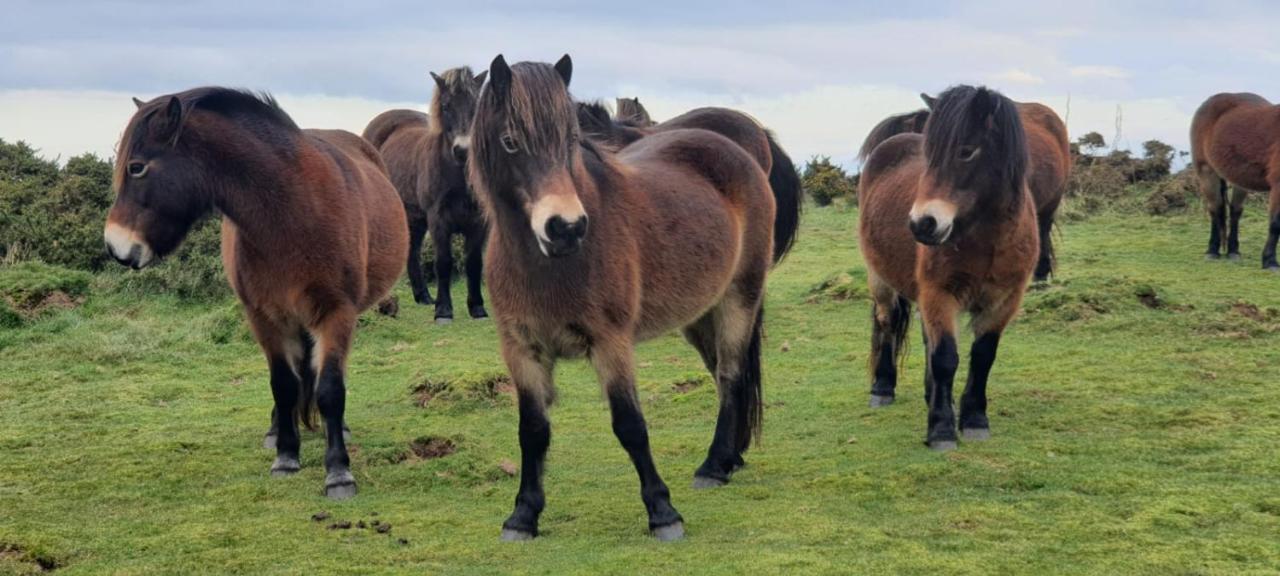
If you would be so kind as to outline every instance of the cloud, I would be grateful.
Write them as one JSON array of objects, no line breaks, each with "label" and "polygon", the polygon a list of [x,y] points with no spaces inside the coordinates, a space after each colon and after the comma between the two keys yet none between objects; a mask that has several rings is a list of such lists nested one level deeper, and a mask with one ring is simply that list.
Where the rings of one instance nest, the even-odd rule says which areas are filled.
[{"label": "cloud", "polygon": [[1009,69],[993,77],[997,80],[1005,83],[1027,85],[1040,85],[1045,83],[1045,79],[1023,70],[1015,69]]},{"label": "cloud", "polygon": [[1074,66],[1069,69],[1070,76],[1078,78],[1095,78],[1114,79],[1119,80],[1128,79],[1131,75],[1128,71],[1114,66],[1086,65]]}]

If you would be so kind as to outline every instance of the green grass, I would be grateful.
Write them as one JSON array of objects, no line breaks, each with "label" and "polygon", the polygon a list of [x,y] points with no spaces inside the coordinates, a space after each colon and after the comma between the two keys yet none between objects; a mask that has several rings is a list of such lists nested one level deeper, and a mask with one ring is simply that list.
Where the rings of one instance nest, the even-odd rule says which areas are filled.
[{"label": "green grass", "polygon": [[[497,542],[519,482],[500,468],[504,460],[519,462],[515,406],[488,381],[502,372],[492,323],[464,320],[443,328],[400,287],[400,318],[364,317],[350,365],[348,418],[355,437],[352,457],[362,493],[349,503],[322,498],[322,438],[304,436],[302,474],[284,480],[267,477],[273,455],[259,447],[271,407],[265,363],[230,301],[201,305],[115,293],[98,282],[82,307],[52,311],[20,329],[0,330],[0,572],[37,570],[36,558],[58,563],[65,574],[270,573],[869,573],[1259,574],[1280,572],[1280,279],[1257,268],[1262,224],[1246,218],[1243,264],[1202,261],[1206,225],[1197,213],[1167,217],[1100,215],[1062,228],[1059,281],[1028,296],[1024,314],[1006,335],[991,381],[992,440],[938,455],[925,449],[919,335],[915,325],[898,404],[875,412],[867,407],[869,318],[862,282],[866,274],[856,251],[855,212],[810,210],[798,248],[771,279],[767,314],[765,439],[727,488],[696,492],[688,485],[711,437],[716,403],[713,385],[675,385],[703,379],[697,355],[674,335],[641,346],[639,380],[656,459],[687,525],[688,541],[664,546],[649,539],[635,473],[613,436],[598,385],[584,362],[566,362],[559,371],[542,538],[522,545]],[[429,461],[408,454],[411,442],[430,437],[452,440],[456,453]],[[325,529],[332,520],[372,521],[374,511],[393,531]],[[425,383],[436,393],[424,408],[416,405],[412,388]],[[326,523],[309,519],[320,510],[333,515]]]}]

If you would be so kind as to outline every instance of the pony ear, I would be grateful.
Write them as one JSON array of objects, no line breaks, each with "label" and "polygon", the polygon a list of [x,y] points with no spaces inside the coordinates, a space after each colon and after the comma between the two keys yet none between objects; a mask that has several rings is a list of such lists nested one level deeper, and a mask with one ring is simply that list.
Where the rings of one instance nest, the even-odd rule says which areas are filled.
[{"label": "pony ear", "polygon": [[170,96],[168,102],[163,109],[157,112],[155,117],[154,134],[158,139],[168,141],[171,146],[177,143],[185,117],[185,113],[181,102],[177,96]]},{"label": "pony ear", "polygon": [[132,101],[138,109],[142,108],[145,104],[146,103],[136,97],[132,97]]},{"label": "pony ear", "polygon": [[498,54],[490,65],[489,74],[489,82],[490,86],[496,93],[504,95],[510,91],[512,82],[512,72],[502,54]]},{"label": "pony ear", "polygon": [[442,91],[446,89],[446,84],[444,79],[433,71],[429,74],[435,82],[438,88]]},{"label": "pony ear", "polygon": [[923,101],[930,110],[933,110],[937,102],[937,99],[925,93],[921,93],[920,96]]},{"label": "pony ear", "polygon": [[477,88],[483,85],[485,81],[488,76],[488,71],[482,71],[474,77],[474,81]]},{"label": "pony ear", "polygon": [[572,70],[573,66],[572,61],[569,55],[565,54],[555,65],[555,69],[562,79],[566,88],[570,85],[570,81],[572,76]]}]

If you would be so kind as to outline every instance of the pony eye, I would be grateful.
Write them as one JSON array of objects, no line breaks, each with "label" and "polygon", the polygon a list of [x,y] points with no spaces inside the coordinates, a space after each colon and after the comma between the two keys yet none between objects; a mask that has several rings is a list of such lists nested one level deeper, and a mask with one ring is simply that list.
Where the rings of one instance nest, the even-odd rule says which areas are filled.
[{"label": "pony eye", "polygon": [[141,178],[148,172],[149,166],[148,164],[140,162],[131,162],[128,166],[128,172],[131,177],[137,178]]},{"label": "pony eye", "polygon": [[957,158],[962,161],[967,162],[974,160],[978,155],[980,151],[980,148],[975,146],[962,146],[957,153]]},{"label": "pony eye", "polygon": [[519,151],[519,147],[516,141],[512,135],[508,133],[504,133],[500,138],[501,144],[505,151],[513,155]]}]

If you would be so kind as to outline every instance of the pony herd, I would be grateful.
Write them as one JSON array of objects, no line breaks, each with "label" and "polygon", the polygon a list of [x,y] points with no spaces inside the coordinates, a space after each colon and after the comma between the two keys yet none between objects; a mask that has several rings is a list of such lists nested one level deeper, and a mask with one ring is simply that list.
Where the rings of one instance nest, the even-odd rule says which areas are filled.
[{"label": "pony herd", "polygon": [[[513,511],[502,527],[503,540],[533,539],[544,507],[543,470],[550,439],[555,367],[559,359],[588,357],[608,401],[614,433],[636,468],[650,531],[659,541],[683,538],[683,521],[655,464],[636,388],[634,344],[680,328],[718,385],[719,411],[706,458],[694,473],[694,487],[721,487],[745,464],[744,454],[760,433],[763,413],[761,356],[766,278],[796,240],[802,196],[797,170],[770,132],[744,113],[704,107],[656,124],[636,99],[619,99],[615,117],[601,104],[575,102],[569,93],[573,62],[509,64],[499,55],[482,74],[463,67],[438,75],[429,115],[403,109],[376,116],[361,137],[342,131],[300,130],[270,96],[222,88],[200,88],[140,102],[118,148],[114,181],[117,196],[103,232],[110,255],[125,265],[141,269],[174,250],[199,217],[221,213],[223,265],[269,366],[274,409],[265,444],[276,451],[272,476],[299,471],[299,427],[323,419],[326,439],[324,492],[333,499],[355,496],[344,422],[347,359],[359,313],[385,298],[406,266],[415,301],[434,305],[437,323],[451,321],[452,235],[464,236],[468,315],[487,318],[480,281],[488,286],[501,354],[518,394],[521,477]],[[985,389],[1002,331],[1017,311],[1029,278],[1045,279],[1054,271],[1051,224],[1066,187],[1070,160],[1065,125],[1044,105],[1016,103],[989,89],[958,86],[926,100],[928,109],[889,118],[876,127],[862,147],[861,241],[874,302],[871,365],[871,405],[892,404],[913,301],[919,306],[926,343],[927,445],[940,451],[989,436]],[[958,366],[956,315],[969,311],[975,336],[957,421],[950,388]],[[421,269],[421,246],[428,232],[434,244],[437,290],[433,300]],[[1215,147],[1208,144],[1206,166],[1247,187],[1264,187],[1213,163]],[[1280,221],[1272,221],[1271,258]]]}]

